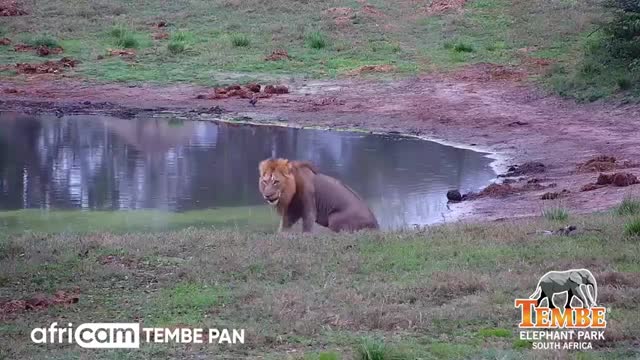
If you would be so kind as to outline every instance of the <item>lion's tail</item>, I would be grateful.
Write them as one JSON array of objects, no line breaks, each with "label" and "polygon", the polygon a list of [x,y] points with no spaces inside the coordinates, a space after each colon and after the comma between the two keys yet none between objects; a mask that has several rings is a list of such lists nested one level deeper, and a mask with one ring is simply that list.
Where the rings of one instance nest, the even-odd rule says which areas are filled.
[{"label": "lion's tail", "polygon": [[540,294],[541,290],[541,287],[539,286],[537,286],[536,290],[534,292],[529,298],[530,299],[538,298]]}]

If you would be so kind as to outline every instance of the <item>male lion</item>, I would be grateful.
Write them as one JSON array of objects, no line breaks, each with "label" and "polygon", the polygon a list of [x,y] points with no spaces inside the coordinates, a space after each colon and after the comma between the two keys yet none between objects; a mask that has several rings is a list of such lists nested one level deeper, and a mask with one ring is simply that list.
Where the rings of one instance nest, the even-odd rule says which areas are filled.
[{"label": "male lion", "polygon": [[269,204],[275,207],[281,218],[279,232],[291,228],[301,217],[303,221],[303,232],[310,232],[314,222],[336,232],[343,231],[356,231],[362,229],[378,229],[378,223],[372,212],[362,199],[351,189],[336,179],[323,174],[318,173],[312,165],[306,162],[292,161],[285,159],[266,159],[259,163],[259,188],[262,195]]}]

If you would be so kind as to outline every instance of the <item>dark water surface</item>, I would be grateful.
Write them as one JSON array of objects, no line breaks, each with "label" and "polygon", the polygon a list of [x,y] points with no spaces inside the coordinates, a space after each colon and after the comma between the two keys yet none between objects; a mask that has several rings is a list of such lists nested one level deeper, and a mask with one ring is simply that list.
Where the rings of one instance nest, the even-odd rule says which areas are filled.
[{"label": "dark water surface", "polygon": [[160,119],[129,120],[98,116],[72,116],[60,118],[0,112],[0,210],[29,208],[103,210],[150,209],[177,211],[264,204],[257,187],[257,165],[260,160],[273,156],[312,161],[322,172],[339,178],[365,197],[382,225],[387,228],[438,222],[447,215],[446,190],[453,188],[471,192],[487,185],[495,175],[489,165],[491,161],[484,154],[421,140],[390,136],[270,127],[259,127]]}]

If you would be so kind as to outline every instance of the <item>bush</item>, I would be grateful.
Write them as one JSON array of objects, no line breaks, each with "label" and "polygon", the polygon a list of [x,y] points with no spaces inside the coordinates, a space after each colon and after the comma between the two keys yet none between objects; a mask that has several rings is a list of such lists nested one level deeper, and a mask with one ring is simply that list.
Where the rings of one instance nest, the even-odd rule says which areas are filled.
[{"label": "bush", "polygon": [[176,55],[182,53],[186,50],[186,46],[184,42],[171,40],[167,45],[167,48],[170,53]]},{"label": "bush", "polygon": [[50,48],[55,48],[60,46],[57,40],[53,37],[49,35],[40,35],[29,40],[27,43],[28,44],[32,46],[46,46]]},{"label": "bush", "polygon": [[625,233],[629,236],[633,236],[635,237],[640,236],[640,218],[636,218],[636,219],[629,221],[625,226]]},{"label": "bush", "polygon": [[243,34],[236,33],[231,35],[231,44],[235,47],[246,47],[250,45],[250,40],[247,35]]},{"label": "bush", "polygon": [[624,199],[621,203],[616,209],[616,213],[623,216],[626,215],[633,215],[640,214],[640,199],[633,198],[629,197]]},{"label": "bush", "polygon": [[377,340],[365,339],[355,350],[355,359],[360,360],[402,360],[410,358],[405,354],[395,349],[391,348],[382,342]]},{"label": "bush", "polygon": [[306,38],[306,42],[309,47],[316,49],[322,49],[328,46],[328,41],[326,37],[322,32],[316,31],[308,34],[307,34]]},{"label": "bush", "polygon": [[110,34],[114,39],[114,45],[119,48],[136,48],[139,46],[139,42],[135,35],[136,34],[124,25],[115,25],[110,32]]},{"label": "bush", "polygon": [[543,214],[546,219],[552,221],[564,221],[568,219],[568,213],[565,209],[559,208],[554,208],[552,209],[547,209],[543,211]]},{"label": "bush", "polygon": [[474,52],[475,50],[471,44],[469,44],[462,42],[458,42],[453,46],[453,50],[457,52]]}]

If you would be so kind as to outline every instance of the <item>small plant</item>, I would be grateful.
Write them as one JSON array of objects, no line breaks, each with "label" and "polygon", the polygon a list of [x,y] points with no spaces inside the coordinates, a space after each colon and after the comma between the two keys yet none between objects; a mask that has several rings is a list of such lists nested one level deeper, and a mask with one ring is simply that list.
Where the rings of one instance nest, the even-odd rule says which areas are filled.
[{"label": "small plant", "polygon": [[640,214],[640,199],[630,197],[624,198],[620,205],[616,209],[616,213],[621,216],[630,215],[635,215]]},{"label": "small plant", "polygon": [[640,236],[640,218],[636,218],[626,223],[625,227],[625,231],[626,235],[631,236],[637,237]]},{"label": "small plant", "polygon": [[616,82],[618,86],[621,90],[626,90],[630,89],[632,85],[632,81],[629,79],[625,77],[621,77],[617,79]]},{"label": "small plant", "polygon": [[167,45],[167,48],[170,53],[174,55],[176,55],[182,53],[186,50],[186,46],[184,42],[171,40]]},{"label": "small plant", "polygon": [[554,208],[552,209],[547,209],[543,211],[543,215],[547,220],[554,221],[564,221],[568,219],[568,213],[565,209],[559,208]]},{"label": "small plant", "polygon": [[361,360],[385,360],[386,347],[383,342],[369,339],[365,339],[358,347],[356,350],[356,359]]},{"label": "small plant", "polygon": [[119,48],[125,48],[123,49],[132,48],[136,48],[139,46],[139,42],[134,33],[130,29],[123,25],[115,25],[110,32],[110,34],[114,39],[114,45]]},{"label": "small plant", "polygon": [[53,37],[49,35],[41,35],[31,39],[27,42],[29,45],[38,47],[41,46],[46,46],[50,48],[55,48],[60,46],[57,40]]},{"label": "small plant", "polygon": [[379,340],[369,339],[365,339],[355,350],[355,359],[360,360],[402,360],[410,358],[404,353],[388,346]]},{"label": "small plant", "polygon": [[469,44],[462,42],[458,42],[453,46],[453,50],[457,52],[474,52],[475,50],[471,44]]},{"label": "small plant", "polygon": [[327,37],[321,32],[319,31],[315,31],[308,34],[307,34],[306,38],[306,42],[309,47],[316,49],[322,49],[326,47],[327,47],[328,43]]},{"label": "small plant", "polygon": [[236,33],[235,33],[231,35],[231,44],[235,47],[248,47],[250,44],[250,40],[248,36],[244,34]]},{"label": "small plant", "polygon": [[481,337],[502,337],[506,338],[512,336],[512,332],[510,330],[502,328],[488,328],[484,329],[480,329],[477,334]]}]

